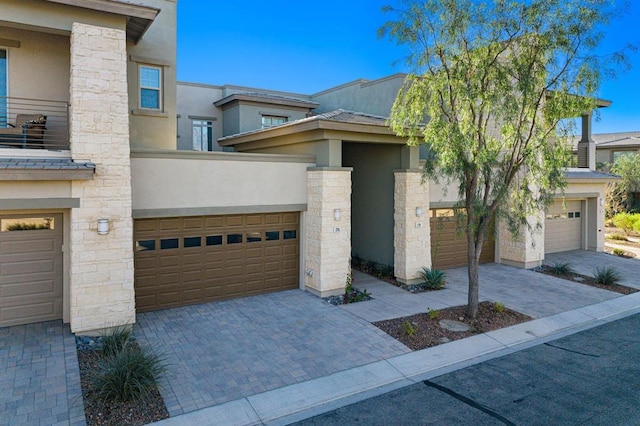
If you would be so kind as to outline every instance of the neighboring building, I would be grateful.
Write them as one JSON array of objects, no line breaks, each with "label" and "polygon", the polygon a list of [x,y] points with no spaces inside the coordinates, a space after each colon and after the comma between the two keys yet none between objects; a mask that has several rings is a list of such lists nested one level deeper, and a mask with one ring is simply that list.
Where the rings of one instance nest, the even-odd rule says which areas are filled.
[{"label": "neighboring building", "polygon": [[[423,186],[418,147],[409,147],[386,126],[386,117],[405,76],[400,74],[373,81],[359,80],[310,95],[238,87],[176,83],[176,0],[143,0],[141,5],[117,0],[0,0],[3,15],[0,31],[0,326],[55,319],[70,323],[73,332],[87,333],[117,325],[134,323],[137,312],[301,287],[321,296],[343,292],[351,255],[392,266],[399,281],[414,282],[423,266],[445,268],[465,265],[466,240],[456,235],[451,208],[456,202],[456,191],[431,182]],[[517,241],[499,223],[485,247],[483,261],[530,267],[540,264],[546,253],[574,249],[603,250],[604,186],[611,176],[596,172],[589,116],[585,116],[578,168],[568,171],[569,187],[547,213],[543,230],[533,236],[523,232]]]},{"label": "neighboring building", "polygon": [[619,133],[613,133],[593,134],[593,138],[596,148],[596,160],[599,166],[606,170],[621,156],[633,153],[640,153],[640,132],[623,132]]}]

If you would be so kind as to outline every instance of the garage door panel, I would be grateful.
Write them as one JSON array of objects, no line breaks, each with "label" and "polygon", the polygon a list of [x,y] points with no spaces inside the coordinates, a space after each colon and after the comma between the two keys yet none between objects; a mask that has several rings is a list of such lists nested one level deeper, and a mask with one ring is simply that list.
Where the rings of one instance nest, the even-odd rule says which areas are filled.
[{"label": "garage door panel", "polygon": [[[456,219],[452,217],[434,217],[434,210],[432,210],[430,222],[431,232],[431,250],[434,257],[433,267],[440,269],[446,269],[467,266],[467,238],[465,233],[458,233],[456,229],[457,225]],[[489,263],[495,261],[495,242],[493,234],[495,228],[493,223],[492,223],[485,239],[480,259],[480,263]],[[436,209],[435,214],[439,215],[442,210]],[[445,209],[446,213],[450,212]]]},{"label": "garage door panel", "polygon": [[545,253],[553,253],[572,250],[576,250],[582,248],[583,220],[582,209],[582,203],[578,200],[571,200],[564,202],[557,202],[550,206],[547,212],[545,222]]},{"label": "garage door panel", "polygon": [[[61,214],[36,213],[27,215],[0,215],[0,225],[0,327],[62,318],[63,293],[62,242],[63,223]],[[17,223],[33,223],[51,226],[53,229],[26,229],[12,230],[11,226]],[[44,218],[53,218],[52,222]]]},{"label": "garage door panel", "polygon": [[[139,312],[162,308],[262,293],[285,288],[282,277],[287,276],[287,288],[297,288],[299,269],[299,213],[279,213],[159,219],[146,219],[142,222],[144,231],[138,227],[138,219],[134,224],[134,238],[137,242],[140,237],[157,241],[157,248],[136,252],[135,263],[136,307]],[[160,250],[160,241],[177,238],[181,244],[169,250]],[[156,291],[156,298],[147,293]]]}]

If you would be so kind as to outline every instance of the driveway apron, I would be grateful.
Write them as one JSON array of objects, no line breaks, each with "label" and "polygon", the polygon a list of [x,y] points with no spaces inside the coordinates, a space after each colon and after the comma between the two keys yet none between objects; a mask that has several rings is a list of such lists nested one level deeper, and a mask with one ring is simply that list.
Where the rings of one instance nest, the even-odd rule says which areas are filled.
[{"label": "driveway apron", "polygon": [[85,421],[75,341],[67,325],[63,325],[61,321],[50,321],[32,324],[0,328],[0,425],[21,425],[26,424],[39,425],[84,425]]},{"label": "driveway apron", "polygon": [[169,412],[173,416],[289,385],[321,377],[409,352],[409,349],[366,321],[301,290],[291,290],[271,294],[140,314],[135,329],[137,339],[166,353],[170,367],[161,391]]}]

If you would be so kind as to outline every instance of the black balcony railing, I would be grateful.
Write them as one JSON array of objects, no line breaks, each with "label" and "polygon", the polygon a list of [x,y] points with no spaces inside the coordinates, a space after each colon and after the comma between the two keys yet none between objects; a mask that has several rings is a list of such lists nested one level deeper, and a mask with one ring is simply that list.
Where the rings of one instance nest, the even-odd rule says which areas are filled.
[{"label": "black balcony railing", "polygon": [[69,150],[69,113],[68,102],[8,97],[0,97],[0,148],[44,149],[55,150]]}]

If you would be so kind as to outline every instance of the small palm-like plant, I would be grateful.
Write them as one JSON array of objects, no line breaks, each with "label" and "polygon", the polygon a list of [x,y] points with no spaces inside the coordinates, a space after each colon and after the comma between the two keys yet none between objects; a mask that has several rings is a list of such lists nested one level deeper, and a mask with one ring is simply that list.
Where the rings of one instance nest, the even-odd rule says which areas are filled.
[{"label": "small palm-like plant", "polygon": [[613,267],[609,266],[604,266],[600,267],[598,266],[594,272],[594,278],[596,283],[601,285],[610,286],[616,285],[621,280],[621,276]]},{"label": "small palm-like plant", "polygon": [[554,275],[559,276],[564,276],[566,277],[575,274],[575,272],[572,268],[569,263],[556,262],[548,266],[550,270]]},{"label": "small palm-like plant", "polygon": [[424,283],[424,287],[428,289],[435,290],[442,289],[446,284],[446,274],[442,271],[438,269],[423,267],[420,273],[420,276]]}]

